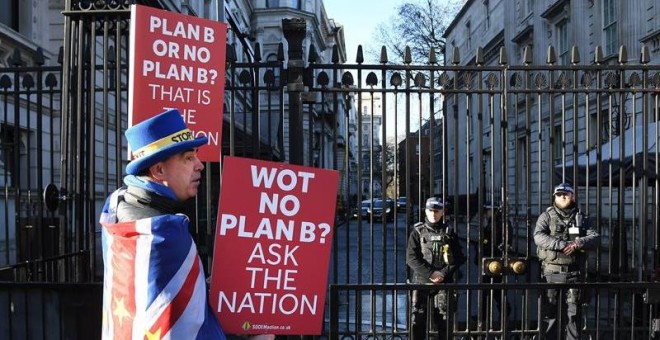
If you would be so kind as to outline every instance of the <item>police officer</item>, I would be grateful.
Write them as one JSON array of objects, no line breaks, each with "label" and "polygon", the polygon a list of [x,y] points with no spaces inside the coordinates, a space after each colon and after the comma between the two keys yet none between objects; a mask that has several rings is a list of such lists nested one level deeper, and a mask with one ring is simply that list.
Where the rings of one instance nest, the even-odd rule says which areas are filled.
[{"label": "police officer", "polygon": [[[464,256],[459,244],[457,236],[450,224],[443,221],[444,211],[444,204],[438,197],[432,197],[426,200],[425,209],[425,221],[414,225],[409,236],[406,255],[407,265],[413,270],[412,281],[416,283],[427,283],[439,285],[453,280],[452,275],[464,261]],[[456,305],[453,301],[448,303],[448,293],[444,290],[414,290],[412,293],[411,340],[426,339],[427,329],[427,318],[431,318],[433,324],[440,337],[446,332],[445,326],[449,312],[448,305]]]},{"label": "police officer", "polygon": [[[534,232],[534,240],[537,246],[538,257],[541,262],[542,276],[548,283],[570,283],[583,281],[585,272],[584,263],[584,250],[597,248],[599,241],[599,234],[592,228],[587,217],[582,214],[577,205],[573,187],[566,182],[555,186],[553,193],[553,205],[549,207],[538,218]],[[567,315],[566,339],[580,339],[578,323],[581,317],[579,313],[580,293],[579,289],[569,289],[565,294],[567,307],[564,315]],[[560,295],[557,289],[548,289],[544,297],[543,312],[544,321],[546,324],[545,335],[547,339],[557,339],[557,306]]]}]

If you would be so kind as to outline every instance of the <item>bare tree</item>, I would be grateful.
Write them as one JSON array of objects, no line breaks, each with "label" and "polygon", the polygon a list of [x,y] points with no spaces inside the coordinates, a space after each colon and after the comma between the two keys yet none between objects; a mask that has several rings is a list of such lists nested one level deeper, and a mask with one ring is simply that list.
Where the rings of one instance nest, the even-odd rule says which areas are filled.
[{"label": "bare tree", "polygon": [[384,145],[385,151],[385,155],[384,166],[387,179],[383,186],[387,192],[389,197],[396,198],[396,188],[398,184],[398,179],[394,177],[395,169],[398,165],[395,161],[395,155],[398,159],[398,149],[395,138],[391,136],[386,139]]},{"label": "bare tree", "polygon": [[[400,62],[403,58],[405,47],[409,45],[413,63],[427,63],[431,48],[435,49],[437,61],[441,63],[444,53],[446,42],[442,35],[457,13],[464,1],[458,0],[413,0],[404,3],[397,7],[397,12],[388,23],[382,23],[377,27],[374,39],[387,48],[389,62]],[[369,54],[378,59],[380,52],[380,46],[377,50],[369,50]]]}]

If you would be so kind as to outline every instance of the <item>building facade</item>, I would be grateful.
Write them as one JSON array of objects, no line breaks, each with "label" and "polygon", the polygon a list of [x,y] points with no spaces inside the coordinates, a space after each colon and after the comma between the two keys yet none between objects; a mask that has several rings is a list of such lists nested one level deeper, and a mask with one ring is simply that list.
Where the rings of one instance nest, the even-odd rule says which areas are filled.
[{"label": "building facade", "polygon": [[372,194],[375,199],[379,198],[382,191],[382,179],[380,175],[383,169],[383,160],[382,153],[383,147],[382,112],[381,95],[377,93],[362,93],[360,97],[361,110],[359,112],[361,118],[360,123],[360,148],[359,146],[361,171],[360,174],[361,182],[360,186],[361,190],[361,200],[371,199]]},{"label": "building facade", "polygon": [[[619,136],[632,133],[632,128],[644,126],[644,115],[655,108],[641,95],[601,93],[597,95],[571,97],[569,102],[560,93],[552,96],[527,94],[507,101],[485,95],[473,99],[468,109],[465,102],[448,99],[447,106],[457,105],[460,115],[468,114],[468,119],[458,119],[456,130],[447,130],[448,166],[469,169],[471,175],[448,181],[448,191],[463,194],[476,193],[478,187],[483,188],[485,196],[501,202],[501,188],[506,185],[510,192],[528,185],[532,191],[517,195],[511,194],[505,198],[511,206],[522,207],[533,201],[532,211],[536,214],[547,201],[547,192],[560,181],[580,182],[571,175],[573,161]],[[529,65],[543,65],[564,68],[552,74],[547,80],[563,84],[569,66],[594,68],[592,76],[601,69],[603,77],[608,77],[607,67],[639,64],[643,57],[645,64],[657,64],[660,59],[660,6],[654,1],[623,2],[612,0],[595,1],[531,0],[501,1],[488,0],[484,1],[467,1],[444,35],[447,40],[446,65],[508,68]],[[529,74],[525,84],[529,86],[546,79],[537,74]],[[596,204],[596,193],[591,190],[586,195]],[[507,144],[509,154],[504,154],[498,143]],[[577,78],[571,84],[578,86],[586,77]],[[481,79],[481,87],[486,87],[489,79]],[[514,79],[505,79],[509,85],[514,85]],[[626,218],[632,218],[632,211],[626,211]],[[643,48],[649,51],[642,57]]]}]

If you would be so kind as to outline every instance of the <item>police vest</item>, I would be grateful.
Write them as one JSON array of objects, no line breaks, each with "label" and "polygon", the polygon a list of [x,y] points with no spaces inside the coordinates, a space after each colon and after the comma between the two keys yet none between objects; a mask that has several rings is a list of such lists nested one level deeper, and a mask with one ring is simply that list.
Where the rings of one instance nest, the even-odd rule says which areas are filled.
[{"label": "police vest", "polygon": [[[453,232],[452,228],[446,224],[442,224],[440,228],[433,228],[419,221],[414,227],[415,231],[419,233],[420,246],[424,260],[431,264],[436,270],[441,269],[450,264],[452,264],[451,255],[452,249],[449,249],[450,245],[451,236]],[[449,256],[449,262],[447,256]]]},{"label": "police vest", "polygon": [[[557,238],[565,241],[569,241],[569,228],[575,226],[575,215],[578,211],[577,209],[569,217],[563,217],[559,215],[554,207],[549,207],[545,213],[549,215],[550,219],[549,230],[550,228],[550,235]],[[577,257],[579,252],[575,252],[570,255],[565,255],[562,250],[555,250],[538,247],[537,252],[538,258],[546,263],[558,265],[569,265],[577,263]]]}]

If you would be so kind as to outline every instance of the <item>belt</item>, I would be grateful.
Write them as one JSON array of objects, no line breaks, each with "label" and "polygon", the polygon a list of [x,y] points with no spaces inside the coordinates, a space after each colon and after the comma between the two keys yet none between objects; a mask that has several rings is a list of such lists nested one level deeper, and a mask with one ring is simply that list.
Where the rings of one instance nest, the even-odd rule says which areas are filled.
[{"label": "belt", "polygon": [[560,265],[554,264],[544,263],[544,271],[548,271],[562,273],[579,271],[580,270],[579,266],[574,264],[566,265]]}]

